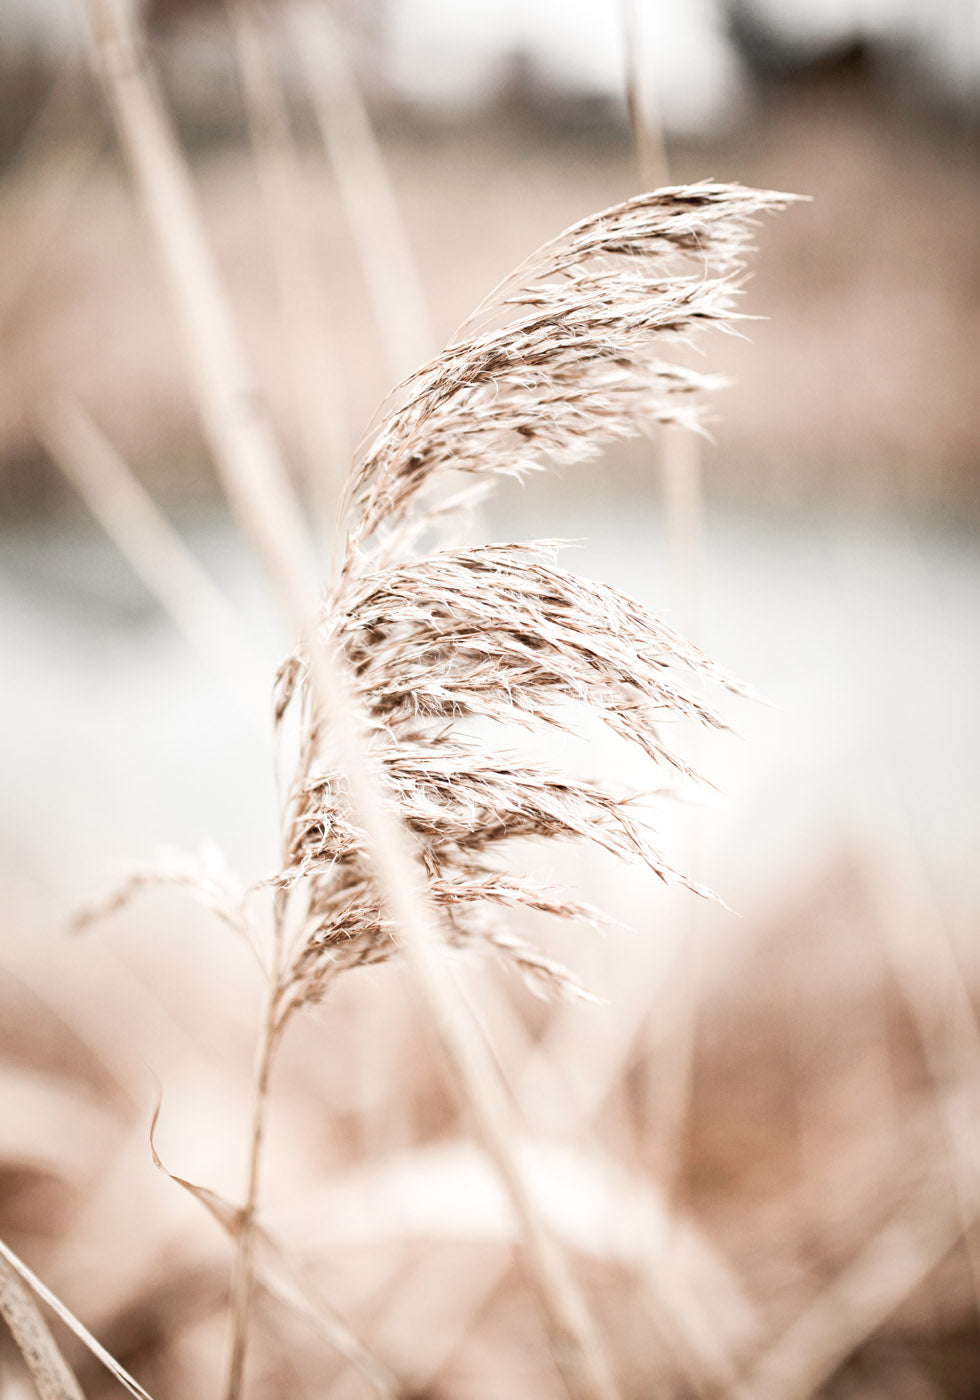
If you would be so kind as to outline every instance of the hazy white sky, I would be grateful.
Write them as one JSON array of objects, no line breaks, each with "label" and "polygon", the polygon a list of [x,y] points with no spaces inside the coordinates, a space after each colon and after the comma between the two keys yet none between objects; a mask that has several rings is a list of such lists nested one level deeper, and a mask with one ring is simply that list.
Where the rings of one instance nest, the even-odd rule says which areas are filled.
[{"label": "hazy white sky", "polygon": [[[409,95],[456,105],[474,104],[490,93],[509,59],[519,52],[545,81],[559,88],[617,97],[623,90],[624,62],[620,0],[477,0],[477,4],[446,0],[399,0],[391,7],[392,78]],[[661,0],[642,6],[645,35],[644,47],[658,95],[676,124],[701,126],[736,98],[740,79],[735,56],[723,37],[712,0]]]},{"label": "hazy white sky", "polygon": [[[622,91],[621,0],[390,0],[391,75],[407,95],[452,106],[474,104],[493,90],[508,61],[519,53],[554,87],[616,96]],[[917,47],[923,61],[963,88],[980,86],[980,0],[754,0],[776,29],[802,43],[821,43],[849,33],[889,36]],[[659,99],[671,124],[682,129],[707,126],[737,98],[740,80],[737,58],[724,38],[716,0],[636,0],[648,32],[643,46]],[[79,43],[79,0],[0,0],[0,46],[11,48],[25,44],[53,49]]]},{"label": "hazy white sky", "polygon": [[[623,88],[623,68],[621,0],[392,0],[390,9],[391,75],[406,95],[459,107],[479,103],[493,88],[508,60],[518,53],[547,81],[559,88],[618,96]],[[920,65],[964,90],[980,88],[980,0],[755,0],[759,12],[782,38],[805,49],[855,35],[890,40],[916,52]],[[645,31],[643,54],[667,121],[676,129],[702,129],[731,109],[739,94],[741,77],[737,56],[726,40],[717,0],[635,0]]]}]

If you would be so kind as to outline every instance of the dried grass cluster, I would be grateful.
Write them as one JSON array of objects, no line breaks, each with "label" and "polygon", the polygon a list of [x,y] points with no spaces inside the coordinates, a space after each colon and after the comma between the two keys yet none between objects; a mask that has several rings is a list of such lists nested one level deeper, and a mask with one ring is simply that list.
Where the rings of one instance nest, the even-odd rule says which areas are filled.
[{"label": "dried grass cluster", "polygon": [[[370,724],[373,754],[424,861],[431,894],[454,944],[490,944],[538,984],[563,991],[573,984],[564,968],[515,937],[486,906],[523,906],[562,918],[596,918],[596,913],[530,875],[508,873],[500,855],[503,844],[517,837],[579,837],[698,889],[670,868],[626,795],[551,771],[541,761],[507,755],[514,724],[533,731],[575,724],[573,704],[584,705],[653,764],[696,777],[658,733],[661,720],[686,715],[712,726],[724,724],[702,695],[705,682],[741,689],[706,657],[628,596],[559,568],[553,543],[532,542],[416,552],[419,541],[448,513],[486,491],[496,477],[594,457],[606,442],[639,434],[655,422],[698,426],[698,392],[713,385],[710,377],[662,359],[664,344],[696,342],[703,327],[732,328],[739,272],[753,217],[784,205],[788,197],[707,182],[641,196],[583,220],[534,254],[474,314],[440,356],[407,380],[372,433],[354,471],[346,505],[347,536],[335,584],[322,607],[321,636],[345,657]],[[300,648],[282,666],[275,686],[278,723],[297,696],[302,707],[301,750],[288,806],[284,865],[275,882],[283,889],[306,886],[305,914],[283,1007],[318,997],[339,970],[391,957],[397,946],[328,738],[312,718],[306,661]],[[453,472],[472,474],[477,482],[446,501],[446,477]]]}]

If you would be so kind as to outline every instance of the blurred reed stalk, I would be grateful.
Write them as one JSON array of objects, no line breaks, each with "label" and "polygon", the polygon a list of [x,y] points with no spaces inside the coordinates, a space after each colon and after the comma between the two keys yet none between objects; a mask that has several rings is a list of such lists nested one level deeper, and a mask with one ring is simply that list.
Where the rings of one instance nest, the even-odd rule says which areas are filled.
[{"label": "blurred reed stalk", "polygon": [[[880,914],[876,922],[887,959],[910,1014],[933,1086],[961,1222],[963,1239],[977,1311],[980,1316],[980,1239],[974,1226],[980,1217],[980,1142],[976,1133],[980,1114],[980,1025],[949,927],[909,823],[883,807],[868,817],[856,839],[866,855],[865,865]],[[877,842],[871,842],[868,832],[879,832]]]},{"label": "blurred reed stalk", "polygon": [[[701,979],[702,950],[699,935],[699,910],[693,901],[674,898],[671,913],[672,959],[658,978],[652,1018],[638,1002],[638,1030],[645,1019],[655,1034],[646,1034],[647,1075],[647,1109],[658,1125],[658,1176],[669,1198],[680,1175],[693,1069]],[[692,641],[703,641],[703,494],[701,441],[697,435],[666,423],[660,430],[659,449],[667,551],[668,593],[679,630]],[[639,189],[654,189],[671,182],[665,127],[652,70],[654,10],[639,0],[620,0],[626,74],[626,98]],[[679,817],[679,863],[696,875],[699,861],[699,817],[695,809],[684,810]],[[698,764],[700,733],[693,724],[687,737],[695,768]],[[663,1036],[655,1029],[661,1019],[669,1020],[671,1028]]]},{"label": "blurred reed stalk", "polygon": [[54,394],[38,406],[34,416],[35,434],[111,539],[227,693],[231,702],[267,737],[268,722],[265,707],[259,705],[259,664],[241,619],[189,550],[130,468],[78,401],[65,394]]},{"label": "blurred reed stalk", "polygon": [[344,36],[326,6],[287,0],[283,10],[296,55],[305,76],[310,101],[360,263],[392,381],[401,382],[437,349],[427,298],[388,169],[345,46]]},{"label": "blurred reed stalk", "polygon": [[0,1313],[9,1330],[34,1382],[40,1400],[84,1400],[83,1393],[73,1373],[65,1361],[28,1289],[10,1262],[0,1254]]},{"label": "blurred reed stalk", "polygon": [[65,1305],[4,1242],[0,1239],[0,1310],[25,1360],[42,1400],[85,1400],[74,1375],[65,1362],[47,1326],[23,1285],[49,1306],[59,1319],[137,1400],[152,1400],[151,1396],[106,1350]]},{"label": "blurred reed stalk", "polygon": [[[45,261],[57,245],[57,239],[80,188],[93,167],[104,141],[104,120],[91,100],[89,75],[74,60],[63,64],[40,111],[32,120],[12,161],[4,172],[0,195],[0,222],[13,225],[15,234],[5,233],[5,255],[0,268],[0,326],[9,321],[30,292]],[[29,175],[29,199],[22,195]]]},{"label": "blurred reed stalk", "polygon": [[[555,1356],[570,1395],[587,1400],[610,1400],[618,1391],[579,1290],[554,1239],[540,1217],[518,1160],[512,1109],[480,1031],[457,994],[435,918],[426,898],[426,878],[399,820],[385,799],[383,781],[367,750],[362,719],[341,660],[322,643],[316,625],[317,570],[311,546],[277,448],[260,409],[248,374],[179,147],[142,57],[138,35],[122,21],[111,0],[86,0],[96,64],[113,110],[121,142],[158,244],[181,328],[204,431],[229,502],[258,551],[285,614],[304,641],[309,663],[312,701],[341,758],[353,810],[363,830],[374,873],[457,1089],[501,1178],[520,1224],[526,1263],[540,1303]],[[277,923],[256,1070],[249,1166],[233,1283],[232,1336],[224,1397],[235,1400],[241,1393],[251,1291],[263,1129],[269,1077],[276,1039],[273,1006],[283,933],[281,918]]]},{"label": "blurred reed stalk", "polygon": [[226,0],[252,145],[266,239],[278,290],[284,344],[290,371],[293,404],[300,431],[303,458],[322,544],[332,540],[335,503],[341,491],[354,440],[345,405],[335,347],[329,343],[327,296],[317,247],[310,184],[293,137],[288,106],[278,67],[280,29],[261,0]]},{"label": "blurred reed stalk", "polygon": [[[695,642],[702,641],[703,507],[700,442],[697,436],[666,425],[661,436],[661,464],[669,564],[670,593],[678,629]],[[640,0],[620,0],[626,72],[626,94],[636,173],[641,190],[655,189],[670,183],[670,169],[664,124],[652,72],[651,9]]]},{"label": "blurred reed stalk", "polygon": [[963,1227],[976,1228],[977,1215],[965,1222],[957,1209],[950,1210],[931,1185],[910,1202],[904,1202],[781,1334],[771,1341],[743,1372],[730,1400],[811,1400],[832,1377],[845,1360],[856,1353],[922,1284],[961,1240]]}]

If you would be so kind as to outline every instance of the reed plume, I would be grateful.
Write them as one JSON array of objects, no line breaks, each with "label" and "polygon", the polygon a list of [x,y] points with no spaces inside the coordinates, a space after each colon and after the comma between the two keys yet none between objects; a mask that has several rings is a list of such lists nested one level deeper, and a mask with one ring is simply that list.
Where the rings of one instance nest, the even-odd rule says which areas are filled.
[{"label": "reed plume", "polygon": [[[660,721],[682,715],[716,727],[725,722],[703,696],[706,682],[739,692],[742,687],[638,603],[608,585],[589,582],[558,566],[556,545],[541,541],[419,551],[419,544],[448,511],[489,489],[496,477],[594,458],[604,444],[667,422],[699,427],[700,393],[717,381],[663,358],[665,344],[695,343],[707,326],[732,329],[742,261],[755,215],[784,206],[787,196],[704,182],[643,195],[581,221],[525,261],[467,321],[442,354],[401,384],[354,466],[345,507],[346,543],[320,617],[321,639],[345,659],[369,723],[372,751],[389,795],[417,844],[448,938],[457,946],[490,946],[539,986],[563,992],[575,985],[567,970],[518,938],[486,908],[523,906],[565,919],[598,919],[598,913],[530,874],[507,871],[501,849],[515,837],[578,837],[705,893],[669,865],[627,795],[550,770],[539,760],[507,753],[515,725],[531,731],[576,725],[575,705],[585,706],[654,766],[691,778],[698,776],[660,734]],[[398,933],[385,912],[361,833],[347,800],[345,779],[310,703],[306,658],[301,647],[281,666],[276,685],[277,723],[293,704],[301,706],[300,751],[286,816],[285,858],[274,884],[285,890],[304,884],[304,915],[283,990],[279,1015],[320,996],[339,971],[392,956]],[[475,483],[446,502],[445,479],[450,472],[470,474]]]},{"label": "reed plume", "polygon": [[[290,542],[303,552],[298,516],[279,490],[268,443],[238,413],[242,390],[212,334],[233,350],[229,321],[202,319],[194,287],[206,284],[224,309],[167,137],[142,89],[133,96],[173,171],[164,189],[157,161],[136,162],[151,203],[191,341],[209,369],[200,400],[228,486],[305,638],[277,672],[274,711],[280,733],[292,714],[298,746],[284,810],[281,866],[265,883],[275,890],[274,928],[268,957],[246,901],[213,862],[137,869],[103,908],[113,908],[156,878],[176,878],[256,945],[269,977],[256,1063],[245,1204],[228,1214],[237,1240],[226,1400],[240,1396],[255,1257],[260,1170],[270,1072],[280,1036],[295,1009],[322,996],[341,971],[390,958],[402,940],[479,1130],[512,1200],[555,1356],[571,1395],[615,1396],[615,1382],[576,1285],[542,1223],[514,1154],[508,1111],[478,1035],[460,1017],[430,948],[433,935],[461,948],[492,950],[545,992],[577,992],[573,975],[502,922],[499,911],[522,906],[561,919],[599,921],[601,914],[527,871],[507,868],[506,847],[516,838],[577,838],[706,893],[668,864],[631,795],[509,752],[515,729],[575,728],[584,708],[637,750],[652,772],[697,777],[660,733],[661,720],[683,716],[717,727],[725,723],[703,696],[709,682],[738,692],[742,687],[633,599],[559,568],[555,544],[544,541],[433,549],[426,536],[503,476],[594,458],[604,444],[665,423],[699,427],[700,393],[716,381],[663,357],[665,346],[696,343],[707,326],[732,329],[742,260],[754,217],[791,197],[712,183],[665,189],[586,218],[534,254],[493,292],[439,356],[399,386],[355,463],[344,507],[345,542],[315,626],[302,597],[310,559],[292,560]],[[177,245],[198,249],[197,279],[186,276]],[[473,484],[447,499],[447,476],[472,475]],[[413,840],[419,868],[397,844],[402,825]],[[427,920],[421,877],[437,920]],[[132,131],[135,157],[147,154]]]}]

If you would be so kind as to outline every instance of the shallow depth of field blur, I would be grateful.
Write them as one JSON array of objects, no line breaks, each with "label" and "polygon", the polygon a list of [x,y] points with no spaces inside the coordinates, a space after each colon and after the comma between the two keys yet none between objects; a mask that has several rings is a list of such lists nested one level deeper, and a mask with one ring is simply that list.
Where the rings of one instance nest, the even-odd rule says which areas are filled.
[{"label": "shallow depth of field blur", "polygon": [[[813,196],[758,227],[742,338],[714,337],[705,360],[732,382],[711,401],[700,544],[671,545],[658,439],[497,492],[476,528],[488,539],[574,539],[565,559],[659,610],[771,703],[725,702],[735,733],[700,740],[698,762],[720,790],[701,806],[665,807],[662,839],[676,862],[722,895],[713,905],[581,850],[539,860],[620,921],[609,931],[534,929],[600,998],[595,1004],[546,1006],[490,964],[468,968],[464,983],[530,1125],[529,1168],[586,1292],[627,1397],[980,1397],[980,874],[980,550],[980,12],[974,2],[640,1],[646,80],[663,116],[671,182],[711,176]],[[0,909],[0,1233],[158,1399],[217,1395],[224,1353],[230,1244],[216,1224],[151,1162],[148,1122],[161,1095],[156,1145],[170,1171],[240,1200],[260,978],[249,950],[177,892],[149,892],[120,914],[70,937],[71,913],[109,888],[120,861],[215,847],[250,882],[276,864],[277,796],[267,700],[276,664],[293,644],[223,503],[197,425],[166,289],[68,0],[7,0],[0,15]],[[224,6],[157,0],[145,12],[150,54],[175,115],[252,364],[327,561],[346,464],[380,400],[523,257],[570,222],[640,190],[625,112],[620,8],[613,0],[373,3],[270,7],[268,52],[289,104],[297,169],[287,223],[270,233]],[[358,970],[290,1030],[276,1074],[261,1218],[358,1334],[417,1394],[455,1400],[562,1395],[498,1189],[470,1143],[403,967]],[[230,687],[189,648],[40,445],[54,393],[76,399],[127,460],[245,621],[257,662],[253,696]],[[248,1364],[247,1395],[358,1397],[372,1392],[300,1316],[259,1292]],[[371,239],[342,194],[370,196],[373,166],[338,97],[338,42],[369,109],[422,289],[421,307],[404,277],[373,294],[392,228]],[[92,1359],[59,1330],[87,1396],[122,1393]],[[0,1393],[32,1393],[7,1334],[0,1337]],[[285,249],[299,292],[284,298],[275,260]],[[618,756],[597,741],[586,758],[596,769]],[[311,92],[332,124],[327,154]]]}]

